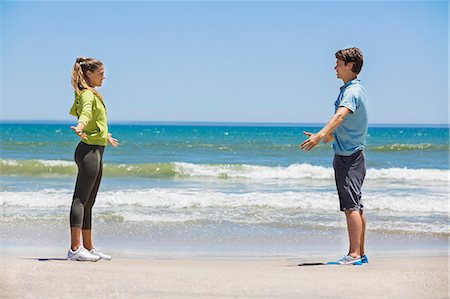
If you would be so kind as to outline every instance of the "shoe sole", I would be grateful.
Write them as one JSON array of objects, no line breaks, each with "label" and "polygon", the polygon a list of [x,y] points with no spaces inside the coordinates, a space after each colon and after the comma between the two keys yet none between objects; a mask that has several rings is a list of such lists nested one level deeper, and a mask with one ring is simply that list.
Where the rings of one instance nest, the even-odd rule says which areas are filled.
[{"label": "shoe sole", "polygon": [[349,266],[362,266],[363,263],[361,262],[359,262],[344,264],[336,262],[328,262],[327,265],[334,265]]},{"label": "shoe sole", "polygon": [[67,258],[66,260],[70,261],[74,261],[89,262],[96,262],[100,260],[100,258],[95,260],[85,260],[75,259]]},{"label": "shoe sole", "polygon": [[97,255],[95,255],[99,257],[99,259],[106,260],[111,260],[112,258],[113,257],[107,258],[105,258]]}]

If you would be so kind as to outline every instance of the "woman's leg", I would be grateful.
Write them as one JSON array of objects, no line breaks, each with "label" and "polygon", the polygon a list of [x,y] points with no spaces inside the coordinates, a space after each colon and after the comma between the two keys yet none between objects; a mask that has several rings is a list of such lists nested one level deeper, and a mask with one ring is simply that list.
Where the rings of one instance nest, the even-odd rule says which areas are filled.
[{"label": "woman's leg", "polygon": [[83,245],[88,251],[95,247],[93,243],[92,236],[92,209],[95,202],[98,191],[102,177],[102,170],[103,166],[101,161],[100,166],[99,173],[96,180],[95,184],[90,195],[89,199],[87,203],[84,207],[84,216],[82,228]]},{"label": "woman's leg", "polygon": [[71,232],[71,249],[72,251],[76,251],[79,247],[81,244],[81,238],[80,240],[81,234],[81,228],[77,227],[72,227],[70,228]]},{"label": "woman's leg", "polygon": [[90,250],[94,247],[92,239],[92,229],[82,229],[81,232],[82,232],[83,246],[85,248],[88,250]]},{"label": "woman's leg", "polygon": [[76,250],[81,244],[80,234],[83,220],[85,207],[95,186],[100,168],[101,157],[98,151],[94,151],[95,147],[87,145],[81,142],[78,146],[75,152],[75,158],[78,168],[78,174],[73,198],[70,215],[71,239],[71,249]]}]

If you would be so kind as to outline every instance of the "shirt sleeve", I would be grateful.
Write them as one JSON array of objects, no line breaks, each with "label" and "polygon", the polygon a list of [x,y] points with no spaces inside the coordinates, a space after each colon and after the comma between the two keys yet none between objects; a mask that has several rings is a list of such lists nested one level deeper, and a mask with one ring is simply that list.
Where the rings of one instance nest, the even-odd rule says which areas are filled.
[{"label": "shirt sleeve", "polygon": [[343,96],[339,105],[339,107],[345,107],[349,109],[352,113],[354,113],[357,107],[357,103],[358,99],[353,92],[349,91],[345,91],[347,92],[344,92]]},{"label": "shirt sleeve", "polygon": [[78,117],[78,122],[81,122],[86,126],[92,118],[92,108],[94,100],[94,94],[89,90],[85,90],[81,95],[80,102],[81,110],[79,118]]}]

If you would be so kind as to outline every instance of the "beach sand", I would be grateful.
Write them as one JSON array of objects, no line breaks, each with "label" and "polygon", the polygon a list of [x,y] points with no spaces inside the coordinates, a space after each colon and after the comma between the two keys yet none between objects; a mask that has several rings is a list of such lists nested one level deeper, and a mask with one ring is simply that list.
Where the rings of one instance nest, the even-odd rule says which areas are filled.
[{"label": "beach sand", "polygon": [[233,297],[250,298],[254,297],[303,298],[448,298],[448,256],[385,258],[371,258],[370,263],[363,266],[319,266],[297,267],[298,262],[309,262],[303,259],[283,258],[240,259],[236,258],[199,258],[195,259],[179,258],[172,259],[150,258],[117,258],[110,261],[88,262],[75,262],[58,259],[41,260],[33,258],[1,256],[0,297],[5,298],[204,298],[228,298]]}]

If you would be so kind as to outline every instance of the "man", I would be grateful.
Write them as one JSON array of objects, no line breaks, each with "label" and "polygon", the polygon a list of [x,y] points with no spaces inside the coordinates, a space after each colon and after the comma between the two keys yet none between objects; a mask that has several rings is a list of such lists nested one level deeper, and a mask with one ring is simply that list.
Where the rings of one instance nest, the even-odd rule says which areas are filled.
[{"label": "man", "polygon": [[333,264],[348,265],[360,265],[369,261],[364,253],[364,243],[366,219],[363,213],[363,206],[361,198],[361,189],[366,172],[364,150],[368,124],[366,107],[367,103],[366,93],[357,77],[361,70],[363,63],[363,56],[361,50],[357,48],[341,49],[335,55],[337,60],[335,68],[337,75],[344,83],[340,90],[339,96],[335,102],[335,114],[325,126],[317,133],[303,132],[308,138],[300,146],[303,150],[310,151],[321,142],[327,143],[333,141],[333,147],[335,154],[333,164],[336,185],[340,203],[340,210],[345,213],[350,244],[348,254]]}]

